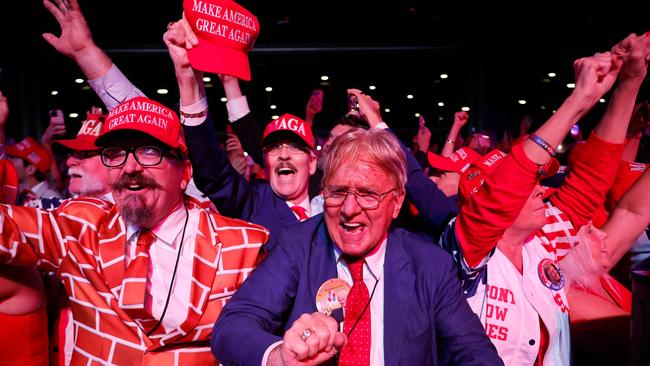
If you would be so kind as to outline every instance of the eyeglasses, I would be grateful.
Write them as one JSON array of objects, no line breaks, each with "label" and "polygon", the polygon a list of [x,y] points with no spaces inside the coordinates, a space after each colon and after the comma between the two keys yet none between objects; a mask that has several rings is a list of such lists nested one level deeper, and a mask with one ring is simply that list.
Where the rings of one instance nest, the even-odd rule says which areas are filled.
[{"label": "eyeglasses", "polygon": [[354,196],[357,203],[362,209],[372,210],[377,208],[383,200],[387,194],[397,190],[397,187],[383,193],[377,193],[370,191],[361,191],[350,189],[346,187],[334,187],[324,189],[324,196],[325,204],[331,207],[335,207],[342,206],[350,193]]},{"label": "eyeglasses", "polygon": [[71,158],[75,160],[80,161],[87,159],[89,159],[98,155],[100,155],[100,151],[95,150],[93,151],[71,151],[66,155],[66,159]]},{"label": "eyeglasses", "polygon": [[155,166],[160,164],[165,153],[166,153],[175,158],[179,158],[178,154],[174,154],[172,150],[165,149],[157,146],[141,146],[128,148],[116,147],[110,147],[102,149],[101,152],[102,163],[108,167],[118,167],[124,165],[128,157],[129,153],[132,153],[136,161],[143,166]]},{"label": "eyeglasses", "polygon": [[264,153],[268,155],[279,155],[284,147],[286,148],[288,153],[291,154],[308,153],[308,150],[302,145],[298,143],[277,143],[268,145],[263,148]]}]

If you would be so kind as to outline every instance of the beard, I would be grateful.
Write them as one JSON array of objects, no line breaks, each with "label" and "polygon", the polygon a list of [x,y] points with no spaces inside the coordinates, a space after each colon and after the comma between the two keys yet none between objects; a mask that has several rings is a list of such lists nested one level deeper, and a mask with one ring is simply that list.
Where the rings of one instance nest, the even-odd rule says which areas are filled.
[{"label": "beard", "polygon": [[154,208],[147,205],[143,196],[133,194],[129,194],[122,198],[117,202],[120,212],[127,225],[134,225],[140,227],[146,227],[154,217]]},{"label": "beard", "polygon": [[142,190],[147,188],[156,189],[163,188],[155,181],[139,172],[132,174],[124,174],[115,182],[110,185],[114,191],[122,191],[123,194],[115,197],[118,207],[123,218],[128,225],[135,225],[139,227],[147,227],[151,222],[154,217],[155,209],[153,206],[148,206],[143,195],[136,193],[129,193],[129,186],[140,186]]},{"label": "beard", "polygon": [[80,169],[74,168],[70,168],[67,175],[76,175],[81,176],[76,178],[70,178],[72,179],[76,179],[80,181],[76,190],[71,190],[71,193],[81,196],[89,196],[93,197],[101,195],[106,192],[106,188],[105,183],[98,179],[92,173],[84,171]]}]

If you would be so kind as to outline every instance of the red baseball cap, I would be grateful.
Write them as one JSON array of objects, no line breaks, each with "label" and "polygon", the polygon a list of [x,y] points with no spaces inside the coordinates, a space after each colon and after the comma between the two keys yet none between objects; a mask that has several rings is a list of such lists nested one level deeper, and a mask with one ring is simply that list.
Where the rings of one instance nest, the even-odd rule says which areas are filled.
[{"label": "red baseball cap", "polygon": [[107,137],[118,131],[137,131],[148,135],[158,140],[172,149],[178,149],[186,156],[188,151],[183,132],[179,119],[175,112],[159,103],[144,97],[136,97],[120,104],[110,111],[104,123],[100,134],[94,143],[99,147],[105,147],[107,143]]},{"label": "red baseball cap", "polygon": [[[480,187],[484,184],[487,178],[493,174],[498,166],[502,163],[503,159],[507,154],[497,149],[495,149],[490,152],[471,164],[471,166],[462,173],[459,183],[459,191],[458,200],[461,205],[472,197],[470,196],[479,191]],[[545,167],[546,174],[541,178],[551,177],[558,171],[560,165],[556,159],[552,158]]]},{"label": "red baseball cap", "polygon": [[68,139],[56,140],[52,142],[53,147],[60,145],[68,149],[78,151],[92,151],[100,149],[95,144],[96,139],[100,134],[106,116],[101,114],[90,114],[85,121],[83,121],[82,125],[75,139]]},{"label": "red baseball cap", "polygon": [[252,48],[260,30],[260,26],[257,18],[242,6],[230,0],[183,0],[183,6],[185,17],[199,41],[198,45],[188,51],[189,60],[192,66],[199,70],[213,73],[231,75],[246,81],[251,79],[250,68],[248,58],[248,51]]},{"label": "red baseball cap", "polygon": [[8,146],[6,149],[6,153],[10,156],[24,159],[32,165],[35,166],[38,171],[45,174],[50,170],[52,162],[52,156],[44,146],[31,137],[26,137],[26,138],[14,145]]},{"label": "red baseball cap", "polygon": [[314,148],[314,139],[311,127],[307,122],[291,114],[285,114],[272,121],[267,125],[263,134],[262,142],[263,146],[269,136],[281,132],[288,133],[292,133],[296,135],[306,144],[312,149]]},{"label": "red baseball cap", "polygon": [[467,147],[463,147],[453,152],[450,156],[444,157],[428,151],[428,160],[430,165],[435,168],[440,170],[453,172],[462,173],[474,162],[481,158],[481,155],[472,149]]}]

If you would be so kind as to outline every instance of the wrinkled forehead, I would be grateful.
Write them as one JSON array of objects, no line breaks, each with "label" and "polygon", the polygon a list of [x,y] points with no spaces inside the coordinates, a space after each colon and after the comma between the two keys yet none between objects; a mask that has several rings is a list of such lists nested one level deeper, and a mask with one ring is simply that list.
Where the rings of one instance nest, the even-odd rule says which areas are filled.
[{"label": "wrinkled forehead", "polygon": [[374,187],[378,188],[391,187],[395,185],[397,181],[396,175],[391,171],[387,169],[378,162],[361,155],[351,159],[341,159],[338,164],[332,166],[333,170],[326,185],[331,186],[359,187],[366,188],[370,188]]}]

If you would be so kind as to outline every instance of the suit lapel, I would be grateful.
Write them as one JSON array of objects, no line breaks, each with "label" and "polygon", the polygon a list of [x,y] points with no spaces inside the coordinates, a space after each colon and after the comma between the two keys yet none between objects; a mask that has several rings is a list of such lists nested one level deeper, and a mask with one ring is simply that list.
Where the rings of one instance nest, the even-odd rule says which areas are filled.
[{"label": "suit lapel", "polygon": [[125,271],[126,265],[125,261],[126,233],[126,227],[120,215],[117,207],[115,204],[110,211],[106,226],[97,228],[100,234],[98,238],[108,238],[99,240],[99,253],[101,261],[102,272],[111,291],[116,298],[119,298],[120,288]]},{"label": "suit lapel", "polygon": [[[311,304],[316,312],[315,300],[317,292],[319,288],[325,281],[338,277],[334,252],[333,247],[333,243],[330,238],[323,219],[322,218],[314,234],[316,236],[309,247],[308,258],[308,282],[310,286],[309,291],[311,298]],[[332,316],[340,322],[343,322],[343,314],[341,308],[333,312]]]},{"label": "suit lapel", "polygon": [[[179,326],[186,334],[197,325],[203,315],[207,305],[209,303],[210,291],[214,282],[220,258],[222,244],[216,229],[216,224],[205,210],[200,210],[200,214],[199,225],[195,241],[195,249],[193,258],[192,273],[193,280],[191,285],[190,296],[190,304],[187,315],[184,322]],[[163,338],[164,342],[168,344],[176,339],[184,336],[184,334],[173,331]]]},{"label": "suit lapel", "polygon": [[400,353],[404,336],[404,328],[406,323],[402,317],[407,316],[414,291],[415,280],[415,276],[410,265],[410,260],[404,248],[404,243],[400,232],[391,231],[388,238],[384,269],[385,267],[384,279],[385,283],[384,292],[384,355],[386,365],[393,365],[398,363]]}]

